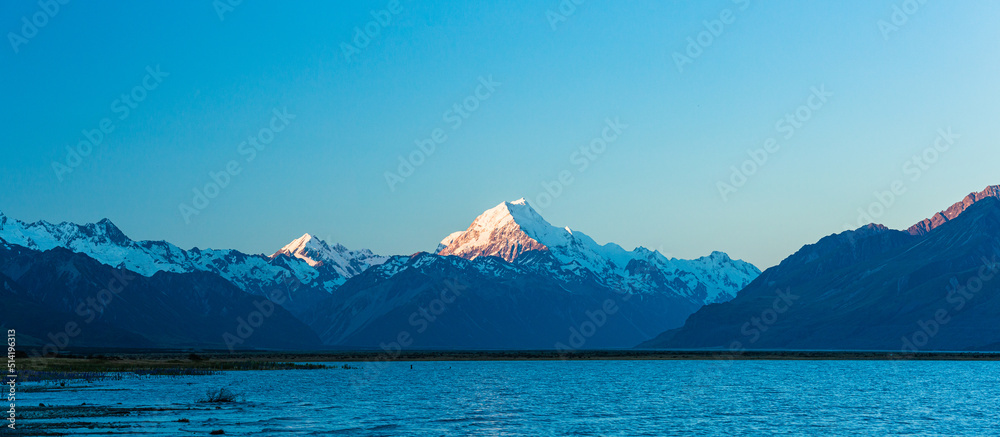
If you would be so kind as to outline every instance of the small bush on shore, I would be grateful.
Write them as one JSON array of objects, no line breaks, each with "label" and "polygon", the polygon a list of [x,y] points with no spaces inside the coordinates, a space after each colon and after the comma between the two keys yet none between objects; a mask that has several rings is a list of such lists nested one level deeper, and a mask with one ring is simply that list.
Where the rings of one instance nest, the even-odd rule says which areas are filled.
[{"label": "small bush on shore", "polygon": [[197,402],[203,403],[231,403],[237,401],[238,395],[233,391],[225,387],[215,391],[208,391],[205,398]]}]

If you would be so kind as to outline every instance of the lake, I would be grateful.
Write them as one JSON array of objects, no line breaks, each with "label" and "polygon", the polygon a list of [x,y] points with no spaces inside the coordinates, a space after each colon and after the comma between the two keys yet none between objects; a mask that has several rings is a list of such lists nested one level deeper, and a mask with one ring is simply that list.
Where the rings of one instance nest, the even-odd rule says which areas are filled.
[{"label": "lake", "polygon": [[[20,385],[20,426],[80,434],[206,435],[213,430],[224,429],[227,435],[480,435],[673,435],[816,434],[820,435],[977,434],[1000,433],[1000,418],[995,412],[1000,389],[1000,364],[994,362],[856,361],[483,361],[477,362],[351,363],[361,369],[229,372],[214,375],[75,382],[61,388],[37,383]],[[224,404],[198,403],[208,390],[230,387],[241,395],[239,402]],[[121,409],[133,410],[127,415],[108,413]]]}]

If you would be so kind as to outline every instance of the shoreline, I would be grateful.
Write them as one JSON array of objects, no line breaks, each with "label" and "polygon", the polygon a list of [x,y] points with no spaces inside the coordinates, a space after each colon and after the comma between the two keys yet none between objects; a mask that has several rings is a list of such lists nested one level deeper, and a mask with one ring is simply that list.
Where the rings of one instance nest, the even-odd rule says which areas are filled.
[{"label": "shoreline", "polygon": [[96,350],[89,354],[81,351],[52,358],[40,357],[24,359],[25,369],[48,370],[74,370],[83,368],[94,371],[115,372],[127,372],[137,368],[146,369],[181,368],[227,370],[247,370],[234,365],[241,363],[266,363],[268,368],[285,363],[328,363],[468,361],[626,361],[641,360],[664,361],[793,361],[812,360],[817,361],[840,360],[863,361],[1000,361],[1000,352],[928,352],[910,353],[875,351],[747,351],[739,352],[715,351],[608,350],[579,351],[563,353],[554,351],[449,351],[418,350],[389,353],[382,351],[243,351],[232,353],[225,351],[180,351]]}]

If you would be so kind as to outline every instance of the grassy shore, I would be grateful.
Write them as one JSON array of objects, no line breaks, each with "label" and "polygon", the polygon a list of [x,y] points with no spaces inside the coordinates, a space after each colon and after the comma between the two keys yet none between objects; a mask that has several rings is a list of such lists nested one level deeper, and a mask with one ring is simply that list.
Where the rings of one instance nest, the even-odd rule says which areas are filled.
[{"label": "grassy shore", "polygon": [[279,355],[285,359],[296,362],[362,362],[385,361],[501,361],[622,360],[919,360],[942,361],[1000,361],[1000,353],[990,352],[933,352],[915,353],[852,351],[748,351],[740,352],[718,351],[666,351],[644,350],[596,350],[592,351],[559,352],[555,351],[404,351],[392,354],[379,351],[364,351],[293,353]]},{"label": "grassy shore", "polygon": [[598,350],[561,353],[554,351],[404,351],[393,353],[378,351],[255,352],[201,351],[196,353],[176,351],[107,351],[52,357],[22,358],[17,365],[25,377],[67,379],[128,374],[147,376],[196,375],[222,371],[291,370],[328,368],[323,364],[307,364],[312,363],[398,361],[500,361],[613,360],[929,360],[936,361],[957,360],[1000,361],[1000,353],[980,352],[933,352],[915,353],[852,351],[746,351],[737,353],[724,351]]},{"label": "grassy shore", "polygon": [[42,381],[82,379],[86,380],[117,379],[128,377],[198,375],[207,375],[222,371],[300,370],[322,369],[329,367],[322,364],[304,364],[220,355],[205,356],[190,354],[102,354],[81,356],[71,355],[52,357],[39,357],[23,358],[18,361],[18,380],[23,381]]}]

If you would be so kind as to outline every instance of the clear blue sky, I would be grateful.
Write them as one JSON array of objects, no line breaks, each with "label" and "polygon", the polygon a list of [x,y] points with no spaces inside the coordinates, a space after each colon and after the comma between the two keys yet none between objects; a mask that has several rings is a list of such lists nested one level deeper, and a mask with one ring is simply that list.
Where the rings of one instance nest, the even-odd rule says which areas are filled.
[{"label": "clear blue sky", "polygon": [[[558,12],[559,1],[495,2],[491,5],[403,0],[388,25],[369,25],[379,33],[347,60],[343,47],[391,1],[243,3],[221,17],[211,2],[68,3],[20,44],[11,43],[11,33],[25,37],[24,21],[43,10],[36,1],[6,2],[0,12],[0,28],[7,37],[0,47],[0,113],[3,155],[0,165],[0,211],[23,220],[93,222],[107,216],[135,239],[164,239],[184,247],[232,248],[267,254],[306,232],[352,247],[399,255],[432,249],[449,232],[465,229],[478,213],[505,200],[536,197],[565,170],[574,180],[541,212],[551,223],[584,231],[599,241],[649,247],[677,257],[698,257],[717,249],[767,268],[804,245],[857,222],[857,209],[876,201],[873,193],[901,180],[908,190],[875,220],[901,229],[1000,179],[998,137],[1000,3],[928,1],[885,38],[878,21],[891,22],[895,1],[796,2],[792,1],[613,2],[588,0],[552,28],[548,11]],[[716,184],[773,136],[781,148],[725,202]],[[188,224],[178,208],[235,159],[242,171]],[[390,191],[385,175],[438,128],[448,137],[412,174]],[[60,182],[52,162],[66,162],[66,147],[80,142],[107,117],[114,129]],[[916,180],[903,169],[909,159],[933,145],[938,129],[950,127],[962,137]],[[813,86],[834,93],[789,140],[775,123],[807,102]],[[239,144],[269,125],[276,107],[296,116],[250,163]],[[727,9],[732,10],[719,34],[680,72],[673,58]],[[446,111],[476,93],[480,77],[501,83],[456,130]],[[608,117],[629,126],[582,170],[579,149],[601,135]],[[167,74],[124,116],[120,96],[143,84],[147,66]]]}]

